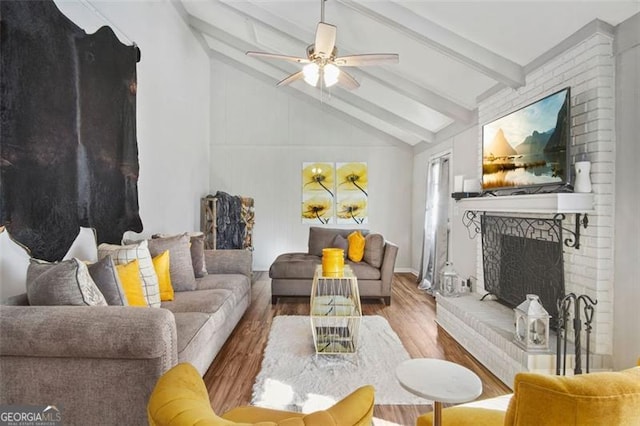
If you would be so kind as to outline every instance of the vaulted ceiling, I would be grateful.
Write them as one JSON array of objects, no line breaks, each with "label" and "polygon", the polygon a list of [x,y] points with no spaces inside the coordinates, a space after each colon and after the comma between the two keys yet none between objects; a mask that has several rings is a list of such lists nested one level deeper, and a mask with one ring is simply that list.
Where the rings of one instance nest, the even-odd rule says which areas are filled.
[{"label": "vaulted ceiling", "polygon": [[[323,89],[311,87],[301,80],[279,90],[295,91],[314,102],[322,102],[339,113],[347,115],[409,145],[435,142],[476,122],[478,97],[497,86],[517,88],[524,84],[525,72],[537,58],[595,19],[600,28],[611,28],[640,11],[639,0],[627,1],[450,1],[326,0],[324,21],[337,26],[337,45],[340,56],[362,53],[399,53],[400,64],[347,69],[362,86],[351,91],[335,86]],[[305,57],[306,47],[313,42],[316,25],[320,20],[321,0],[182,0],[178,5],[185,19],[211,56],[274,84],[302,68],[300,64],[246,56],[245,52],[251,50]]]}]

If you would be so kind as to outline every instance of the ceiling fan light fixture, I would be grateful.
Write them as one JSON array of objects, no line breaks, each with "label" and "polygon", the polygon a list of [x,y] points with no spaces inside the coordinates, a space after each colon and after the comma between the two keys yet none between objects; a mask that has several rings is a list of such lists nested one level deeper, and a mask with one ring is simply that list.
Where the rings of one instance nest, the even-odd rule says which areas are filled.
[{"label": "ceiling fan light fixture", "polygon": [[285,55],[274,53],[251,51],[246,52],[247,55],[260,58],[284,60],[301,64],[305,64],[302,70],[293,73],[276,83],[277,87],[285,86],[302,79],[312,87],[331,87],[337,84],[348,90],[353,90],[360,86],[354,77],[346,70],[341,71],[340,67],[344,66],[349,67],[369,66],[387,63],[398,63],[399,59],[398,53],[379,53],[359,54],[339,57],[336,44],[337,26],[326,23],[324,17],[324,4],[326,0],[321,0],[321,19],[316,28],[314,42],[306,47],[306,58]]},{"label": "ceiling fan light fixture", "polygon": [[320,74],[320,69],[318,65],[314,62],[304,65],[303,70],[304,81],[308,84],[315,87],[318,82]]},{"label": "ceiling fan light fixture", "polygon": [[327,63],[323,68],[323,78],[325,87],[330,87],[336,84],[338,81],[341,70],[335,65],[331,63]]}]

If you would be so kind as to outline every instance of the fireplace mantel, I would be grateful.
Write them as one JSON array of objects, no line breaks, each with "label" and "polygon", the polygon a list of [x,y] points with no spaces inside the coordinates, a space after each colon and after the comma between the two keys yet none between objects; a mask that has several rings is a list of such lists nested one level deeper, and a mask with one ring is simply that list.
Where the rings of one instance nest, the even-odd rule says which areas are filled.
[{"label": "fireplace mantel", "polygon": [[562,228],[573,236],[564,240],[566,247],[580,248],[580,237],[581,227],[588,228],[588,213],[594,213],[594,197],[592,193],[545,193],[543,194],[530,194],[466,198],[456,201],[456,208],[462,208],[465,212],[462,216],[463,224],[476,234],[480,232],[479,216],[487,212],[493,213],[538,214],[551,214],[561,223],[565,218],[565,214],[575,214],[574,230]]},{"label": "fireplace mantel", "polygon": [[559,213],[576,214],[592,213],[594,210],[593,204],[594,198],[592,193],[545,193],[543,194],[530,194],[499,196],[491,196],[459,199],[456,203],[457,207],[469,211],[520,213],[555,214]]}]

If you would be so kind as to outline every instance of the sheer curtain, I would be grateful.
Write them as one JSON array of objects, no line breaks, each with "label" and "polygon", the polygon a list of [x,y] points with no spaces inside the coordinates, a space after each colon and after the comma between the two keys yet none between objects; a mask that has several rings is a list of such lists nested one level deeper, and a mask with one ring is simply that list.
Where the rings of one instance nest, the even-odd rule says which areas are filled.
[{"label": "sheer curtain", "polygon": [[418,278],[419,288],[432,292],[439,290],[439,274],[448,258],[448,239],[449,229],[448,222],[449,198],[449,176],[450,154],[432,159],[429,166],[427,182],[427,193],[422,253],[420,270]]}]

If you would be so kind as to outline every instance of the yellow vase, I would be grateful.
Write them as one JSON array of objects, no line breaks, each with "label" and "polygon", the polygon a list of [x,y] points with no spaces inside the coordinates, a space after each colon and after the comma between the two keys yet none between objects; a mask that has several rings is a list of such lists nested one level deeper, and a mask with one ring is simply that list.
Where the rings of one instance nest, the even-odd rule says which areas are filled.
[{"label": "yellow vase", "polygon": [[324,248],[323,253],[322,260],[323,276],[328,277],[338,277],[343,276],[344,272],[344,250],[337,248]]}]

